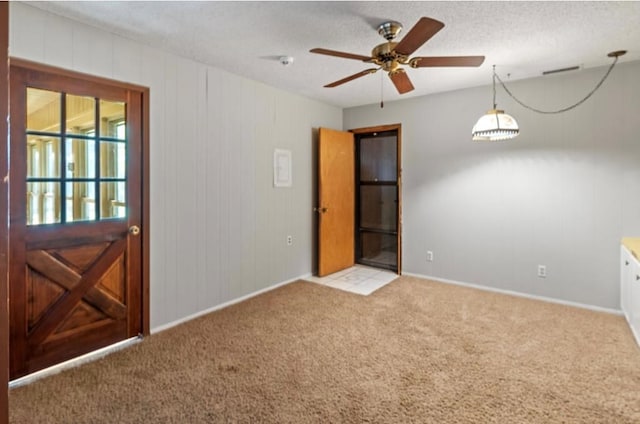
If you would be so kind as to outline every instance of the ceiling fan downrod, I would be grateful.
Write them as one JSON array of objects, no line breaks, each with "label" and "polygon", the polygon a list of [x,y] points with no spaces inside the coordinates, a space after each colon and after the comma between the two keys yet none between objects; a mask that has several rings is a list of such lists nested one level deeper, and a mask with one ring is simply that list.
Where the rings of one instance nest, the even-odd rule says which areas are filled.
[{"label": "ceiling fan downrod", "polygon": [[378,33],[382,36],[388,41],[393,40],[401,31],[403,27],[402,24],[396,21],[388,21],[384,22],[378,26]]}]

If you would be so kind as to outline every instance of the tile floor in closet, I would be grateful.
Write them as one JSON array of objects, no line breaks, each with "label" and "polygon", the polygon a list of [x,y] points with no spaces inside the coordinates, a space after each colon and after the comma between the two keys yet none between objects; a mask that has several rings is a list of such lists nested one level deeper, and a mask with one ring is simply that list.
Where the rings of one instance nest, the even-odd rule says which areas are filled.
[{"label": "tile floor in closet", "polygon": [[347,269],[322,277],[315,276],[306,278],[306,280],[334,288],[362,295],[368,295],[389,283],[398,277],[396,273],[391,271],[359,265],[356,265]]}]

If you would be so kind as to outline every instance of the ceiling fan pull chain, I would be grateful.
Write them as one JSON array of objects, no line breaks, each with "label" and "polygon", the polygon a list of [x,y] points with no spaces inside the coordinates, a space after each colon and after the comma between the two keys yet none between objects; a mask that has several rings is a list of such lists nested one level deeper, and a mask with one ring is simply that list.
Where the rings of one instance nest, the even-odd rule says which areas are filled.
[{"label": "ceiling fan pull chain", "polygon": [[380,95],[381,99],[380,106],[381,110],[384,106],[383,99],[383,75],[381,72],[380,77],[381,75],[380,82]]}]

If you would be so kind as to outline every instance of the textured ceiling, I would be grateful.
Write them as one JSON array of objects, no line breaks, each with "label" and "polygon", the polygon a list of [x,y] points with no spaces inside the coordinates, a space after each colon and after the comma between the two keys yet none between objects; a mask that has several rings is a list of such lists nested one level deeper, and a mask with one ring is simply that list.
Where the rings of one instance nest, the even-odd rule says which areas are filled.
[{"label": "textured ceiling", "polygon": [[[491,83],[491,67],[494,63],[499,75],[516,79],[538,76],[544,71],[579,65],[582,69],[612,63],[607,53],[617,50],[629,50],[619,61],[640,60],[640,2],[485,2],[481,1],[461,2],[216,2],[205,1],[193,2],[130,2],[122,1],[56,2],[29,2],[29,4],[183,56],[191,58],[270,85],[341,107],[347,107],[380,102],[381,91],[387,101]],[[416,90],[400,96],[382,71],[334,88],[322,88],[326,84],[371,67],[358,61],[308,53],[311,48],[319,47],[369,56],[372,48],[385,41],[377,32],[376,27],[385,20],[399,21],[405,26],[400,38],[416,23],[422,15],[445,22],[445,27],[415,52],[413,56],[483,55],[487,58],[480,68],[428,68],[407,70]],[[286,67],[280,64],[278,57],[283,55],[293,56],[296,62]]]}]

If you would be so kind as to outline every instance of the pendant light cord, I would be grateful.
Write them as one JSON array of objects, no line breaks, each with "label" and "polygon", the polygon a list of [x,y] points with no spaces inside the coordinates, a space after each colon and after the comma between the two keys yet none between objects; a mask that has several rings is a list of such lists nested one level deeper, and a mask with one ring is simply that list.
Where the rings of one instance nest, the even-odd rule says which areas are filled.
[{"label": "pendant light cord", "polygon": [[496,95],[496,78],[498,77],[495,70],[496,65],[494,63],[493,68],[493,110],[497,110]]},{"label": "pendant light cord", "polygon": [[583,99],[572,105],[561,109],[549,111],[541,110],[530,106],[524,103],[513,95],[512,93],[495,71],[495,64],[493,67],[493,73],[494,81],[493,86],[494,110],[496,107],[496,103],[495,98],[496,94],[495,89],[495,80],[497,79],[508,95],[522,106],[528,109],[541,114],[556,114],[568,111],[580,105],[590,98],[602,85],[612,71],[618,60],[618,56],[615,56],[613,62],[608,69],[604,76],[593,89]]}]

